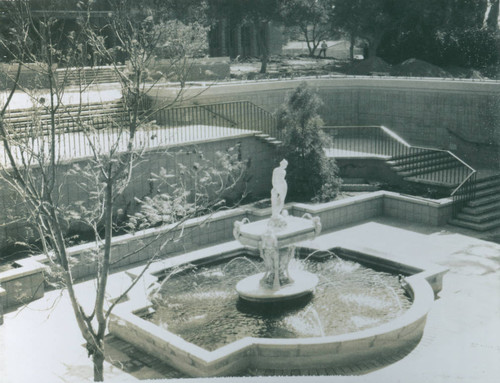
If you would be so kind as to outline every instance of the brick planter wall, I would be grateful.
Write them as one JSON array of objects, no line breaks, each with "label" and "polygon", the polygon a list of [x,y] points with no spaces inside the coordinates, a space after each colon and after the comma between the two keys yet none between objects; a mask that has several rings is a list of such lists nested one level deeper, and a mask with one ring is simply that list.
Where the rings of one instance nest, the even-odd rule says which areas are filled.
[{"label": "brick planter wall", "polygon": [[[141,160],[134,169],[133,176],[128,186],[117,200],[115,207],[117,211],[121,210],[125,214],[134,214],[139,208],[136,198],[141,199],[156,194],[157,186],[151,179],[152,172],[158,174],[162,167],[171,172],[176,172],[176,166],[180,163],[190,168],[199,160],[198,156],[200,152],[210,161],[215,161],[217,151],[224,152],[229,148],[239,145],[242,160],[249,161],[247,189],[256,197],[267,196],[271,187],[272,170],[277,164],[274,147],[259,140],[252,134],[248,134],[229,138],[207,141],[196,142],[190,145],[174,146],[167,148],[159,148],[146,152]],[[16,241],[28,241],[35,236],[23,220],[15,221],[14,217],[24,217],[24,205],[20,196],[4,180],[0,178],[0,248]],[[58,170],[60,187],[60,193],[59,200],[66,205],[80,201],[86,201],[89,195],[77,185],[81,180],[78,175],[67,175],[68,171],[77,163],[83,168],[86,164],[86,160],[79,159],[68,163],[62,164]]]}]

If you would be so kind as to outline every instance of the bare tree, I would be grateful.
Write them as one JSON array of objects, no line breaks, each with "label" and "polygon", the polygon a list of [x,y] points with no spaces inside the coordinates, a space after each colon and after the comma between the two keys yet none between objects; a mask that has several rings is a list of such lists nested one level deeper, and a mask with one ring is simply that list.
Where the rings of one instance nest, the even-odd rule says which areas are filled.
[{"label": "bare tree", "polygon": [[[91,4],[81,4],[79,27],[70,33],[62,33],[57,15],[48,9],[42,12],[33,12],[28,1],[21,0],[12,3],[9,10],[13,23],[10,35],[0,42],[18,64],[18,70],[11,79],[12,87],[0,111],[0,137],[7,160],[1,169],[1,175],[20,195],[24,202],[29,221],[35,229],[42,248],[60,281],[68,291],[75,318],[94,366],[94,381],[103,381],[104,341],[108,318],[116,303],[106,303],[107,284],[112,264],[112,240],[115,230],[116,202],[129,183],[135,166],[141,160],[144,149],[139,142],[140,135],[155,127],[150,115],[157,111],[147,109],[148,92],[156,82],[173,77],[180,83],[179,95],[182,91],[188,64],[189,49],[169,40],[168,33],[176,22],[165,18],[159,19],[153,8],[132,6],[134,2],[127,0],[111,1],[111,17],[97,26],[93,22]],[[77,296],[66,234],[70,225],[80,224],[90,229],[95,239],[95,261],[98,267],[94,305],[89,312],[82,306]],[[90,117],[85,113],[89,90],[94,86],[85,81],[85,76],[79,76],[75,84],[72,73],[85,73],[81,65],[90,59],[90,52],[102,62],[110,64],[120,82],[123,112],[114,116]],[[170,206],[171,211],[179,211],[181,206],[186,214],[180,215],[171,214],[174,221],[180,224],[186,219],[214,206],[213,200],[223,195],[228,186],[240,180],[242,168],[231,153],[221,159],[230,163],[229,172],[232,176],[207,169],[196,173],[193,180],[205,177],[202,184],[211,185],[212,198],[205,198],[206,190],[201,190],[190,199],[187,184],[174,190],[174,201]],[[8,106],[18,90],[29,95],[33,106],[30,120],[22,128],[8,119]],[[87,147],[91,156],[86,165],[73,167],[69,172],[62,165],[67,136]],[[88,199],[75,204],[66,202],[61,187],[65,179],[77,173],[80,178],[80,186],[88,191]],[[151,82],[150,67],[159,47],[170,43],[176,48],[169,52],[169,70]],[[34,74],[42,90],[33,89],[33,83],[23,83],[22,76],[27,73]],[[146,213],[138,218],[143,225],[157,224]],[[158,200],[154,198],[143,203],[146,209]],[[122,294],[124,295],[135,285],[141,273]],[[170,107],[176,99],[160,108]],[[128,62],[126,66],[121,65],[124,58]],[[166,169],[158,178],[169,173]],[[183,40],[177,31],[177,39]],[[154,254],[146,266],[154,260]]]},{"label": "bare tree", "polygon": [[318,0],[314,1],[302,0],[294,0],[290,1],[284,1],[280,3],[280,14],[285,25],[289,27],[298,27],[307,45],[310,57],[314,56],[317,49],[322,40],[325,40],[333,35],[333,29],[330,21],[330,17],[333,6],[332,0]]}]

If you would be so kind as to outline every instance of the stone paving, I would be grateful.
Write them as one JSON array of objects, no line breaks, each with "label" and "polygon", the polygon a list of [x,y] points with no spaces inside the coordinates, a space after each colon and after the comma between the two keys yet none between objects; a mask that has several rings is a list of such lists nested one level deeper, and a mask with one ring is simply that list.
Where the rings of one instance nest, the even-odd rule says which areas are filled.
[{"label": "stone paving", "polygon": [[[500,239],[500,232],[478,234],[449,226],[437,228],[382,217],[369,222],[364,222],[319,236],[315,241],[326,247],[341,246],[372,252],[384,252],[395,258],[419,257],[426,261],[442,265],[451,270],[444,276],[443,289],[430,312],[422,341],[407,355],[396,356],[391,360],[375,360],[357,368],[299,371],[291,369],[281,373],[289,375],[316,375],[312,377],[287,376],[286,382],[429,382],[436,383],[477,382],[486,383],[499,381],[500,370],[500,244],[485,239]],[[87,356],[65,292],[51,290],[42,298],[22,308],[4,315],[4,323],[0,328],[0,383],[32,382],[75,382],[92,381],[92,365]],[[121,382],[154,379],[173,381],[183,376],[155,358],[144,354],[119,339],[107,336],[105,378],[109,382]],[[283,376],[211,378],[207,381],[279,382],[284,380]],[[126,287],[129,279],[123,272],[110,276],[110,298]],[[78,284],[77,290],[83,298],[83,305],[92,304],[94,280]],[[180,379],[181,382],[200,382],[200,379]],[[249,374],[262,375],[268,371],[250,371]],[[352,376],[334,376],[339,373]],[[394,364],[383,367],[388,361]]]}]

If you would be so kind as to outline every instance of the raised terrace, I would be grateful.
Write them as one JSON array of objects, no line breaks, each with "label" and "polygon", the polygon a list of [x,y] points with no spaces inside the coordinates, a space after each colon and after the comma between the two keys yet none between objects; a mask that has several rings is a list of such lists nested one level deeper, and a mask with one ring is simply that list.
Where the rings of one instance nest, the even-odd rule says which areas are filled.
[{"label": "raised terrace", "polygon": [[[175,84],[160,84],[142,112],[152,124],[137,133],[135,144],[144,157],[115,206],[131,214],[139,209],[137,198],[149,195],[156,186],[150,175],[179,164],[194,168],[201,152],[212,161],[218,151],[235,150],[248,164],[248,185],[254,199],[271,197],[271,206],[262,207],[262,201],[187,220],[181,226],[165,225],[113,238],[108,303],[117,305],[110,318],[106,347],[105,378],[118,381],[142,379],[231,376],[231,381],[260,375],[277,382],[285,376],[327,376],[328,382],[344,381],[377,382],[397,379],[451,383],[459,380],[493,382],[499,374],[498,294],[500,266],[500,153],[498,82],[485,81],[327,76],[303,79],[189,85],[179,105],[147,116],[152,109],[170,99],[177,90]],[[43,277],[50,261],[42,254],[27,259],[10,261],[0,267],[0,369],[9,382],[31,380],[35,369],[41,380],[78,382],[93,375],[87,356],[77,325],[69,319],[71,308],[67,292],[48,289]],[[299,82],[304,81],[323,99],[324,132],[333,139],[332,146],[323,148],[347,182],[340,199],[325,203],[286,203],[286,160],[275,168],[284,136],[273,114]],[[58,158],[62,172],[86,162],[96,148],[126,150],[127,141],[114,126],[127,120],[117,85],[97,85],[96,72],[81,73],[94,82],[82,105],[69,91],[64,106],[57,114]],[[31,143],[34,154],[47,152],[43,138],[49,117],[42,114],[35,124],[29,110],[17,106],[29,103],[31,110],[44,107],[17,94],[5,121],[20,142],[30,137],[34,124],[40,130]],[[90,258],[96,244],[86,243],[69,248],[77,291],[84,294],[83,306],[91,306],[98,264]],[[30,234],[22,221],[4,224],[15,213],[20,217],[24,211],[7,183],[1,183],[0,239],[25,240]],[[87,197],[77,186],[77,174],[62,176],[58,197],[67,204]],[[136,276],[140,280],[121,302],[116,299]],[[368,185],[380,190],[350,194],[349,189]],[[23,162],[21,145],[13,151],[16,161]],[[20,359],[32,361],[29,369],[19,369]],[[154,252],[157,257],[145,272],[143,266]],[[90,138],[86,125],[99,127]],[[2,166],[8,159],[1,153]]]}]

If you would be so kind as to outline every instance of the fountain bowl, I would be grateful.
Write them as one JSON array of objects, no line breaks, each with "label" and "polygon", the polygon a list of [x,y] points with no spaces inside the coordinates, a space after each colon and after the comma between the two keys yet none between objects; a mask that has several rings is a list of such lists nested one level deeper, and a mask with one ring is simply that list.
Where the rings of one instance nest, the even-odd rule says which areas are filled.
[{"label": "fountain bowl", "polygon": [[[318,233],[318,228],[314,221],[310,219],[291,216],[287,216],[286,219],[287,225],[284,227],[273,229],[277,240],[277,247],[281,248],[292,245],[301,241],[313,239]],[[259,248],[261,241],[261,236],[269,226],[271,219],[265,219],[263,220],[242,224],[239,228],[235,235],[235,239],[244,245],[255,248]]]},{"label": "fountain bowl", "polygon": [[313,293],[317,285],[319,280],[317,276],[309,272],[301,270],[290,270],[290,276],[293,280],[293,283],[288,284],[276,289],[271,289],[264,286],[260,283],[265,273],[259,273],[248,277],[238,282],[236,286],[236,290],[241,298],[247,301],[267,303],[282,301],[293,300]]}]

